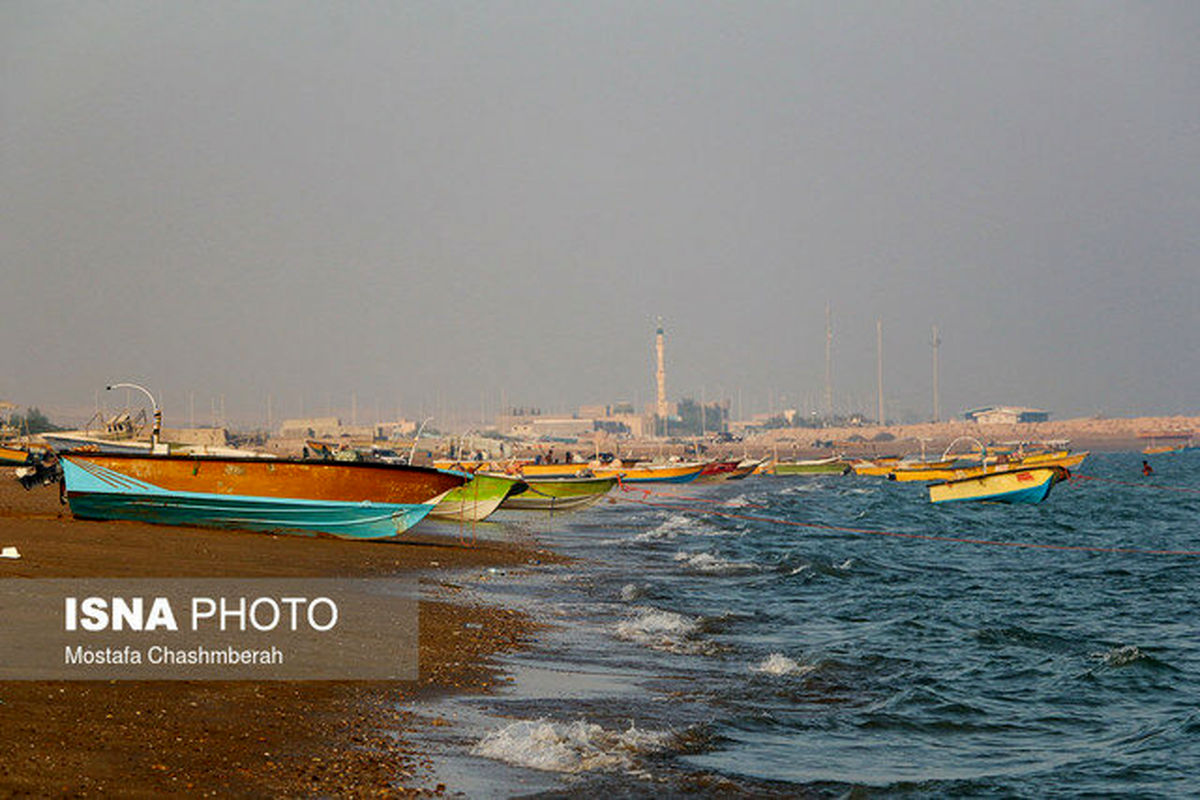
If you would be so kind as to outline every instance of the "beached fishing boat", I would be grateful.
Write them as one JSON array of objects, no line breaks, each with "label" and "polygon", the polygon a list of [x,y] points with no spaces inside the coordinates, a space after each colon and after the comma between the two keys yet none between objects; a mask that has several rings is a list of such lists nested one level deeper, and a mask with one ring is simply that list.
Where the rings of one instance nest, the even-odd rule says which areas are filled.
[{"label": "beached fishing boat", "polygon": [[71,452],[60,454],[67,500],[74,516],[87,519],[120,519],[172,525],[190,525],[275,532],[294,530],[322,533],[347,538],[382,538],[398,536],[425,516],[447,492],[465,483],[466,476],[432,469],[383,464],[326,462],[273,459],[168,456]]},{"label": "beached fishing boat", "polygon": [[31,455],[29,450],[10,443],[6,444],[0,444],[0,465],[7,466],[18,466],[26,464],[31,460]]},{"label": "beached fishing boat", "polygon": [[785,460],[775,460],[766,473],[778,476],[791,475],[844,474],[850,471],[850,463],[839,457],[830,457],[822,459],[800,460],[791,461]]},{"label": "beached fishing boat", "polygon": [[165,453],[168,447],[164,444],[156,444],[146,440],[113,438],[81,431],[71,431],[67,432],[48,432],[40,435],[55,452],[76,451],[89,451],[114,454],[138,454]]},{"label": "beached fishing boat", "polygon": [[980,501],[1003,503],[1039,503],[1046,498],[1054,485],[1070,476],[1069,471],[1063,467],[1050,465],[1030,468],[1003,468],[980,475],[930,484],[928,488],[931,502]]},{"label": "beached fishing boat", "polygon": [[735,469],[728,475],[727,480],[741,480],[756,472],[766,461],[762,459],[751,459],[747,458],[740,461]]},{"label": "beached fishing boat", "polygon": [[478,472],[473,475],[465,475],[468,479],[466,483],[448,492],[430,513],[430,517],[460,521],[481,521],[495,512],[510,495],[524,493],[529,486],[521,479],[509,475],[493,473]]},{"label": "beached fishing boat", "polygon": [[540,478],[525,478],[526,491],[509,495],[501,504],[502,509],[541,511],[557,511],[576,510],[588,507],[600,501],[617,483],[616,477],[582,477]]},{"label": "beached fishing boat", "polygon": [[705,464],[700,473],[695,480],[697,483],[720,482],[729,479],[738,467],[739,461],[715,461]]},{"label": "beached fishing boat", "polygon": [[623,465],[617,466],[591,467],[595,476],[619,478],[623,483],[690,483],[698,477],[704,466],[702,462],[679,462],[679,463]]}]

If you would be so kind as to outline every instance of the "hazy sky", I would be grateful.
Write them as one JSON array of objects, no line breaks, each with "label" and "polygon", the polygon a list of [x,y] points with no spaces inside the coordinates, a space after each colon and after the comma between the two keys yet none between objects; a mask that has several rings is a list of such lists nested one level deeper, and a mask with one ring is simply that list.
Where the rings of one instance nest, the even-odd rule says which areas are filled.
[{"label": "hazy sky", "polygon": [[655,316],[666,318],[669,395],[742,398],[746,412],[766,409],[769,390],[789,405],[822,402],[825,304],[833,305],[836,406],[875,411],[875,319],[883,318],[888,413],[931,414],[931,324],[941,327],[942,416],[989,403],[1044,407],[1056,415],[1200,412],[1200,2],[473,2],[4,2],[0,10],[0,264],[4,288],[0,398],[50,409],[89,408],[97,389],[114,380],[142,381],[164,397],[168,424],[186,422],[189,395],[206,422],[213,397],[225,395],[229,418],[264,417],[268,393],[279,416],[348,408],[354,391],[361,416],[428,413],[447,404],[492,414],[501,402],[556,408],[652,396]]}]

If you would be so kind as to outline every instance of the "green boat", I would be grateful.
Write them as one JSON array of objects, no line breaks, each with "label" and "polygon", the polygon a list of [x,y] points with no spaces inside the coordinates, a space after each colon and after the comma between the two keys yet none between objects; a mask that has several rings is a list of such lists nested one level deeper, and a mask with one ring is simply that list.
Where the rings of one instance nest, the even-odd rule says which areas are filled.
[{"label": "green boat", "polygon": [[505,509],[544,511],[560,511],[581,509],[595,504],[616,485],[618,479],[614,477],[574,477],[542,478],[526,477],[525,482],[529,485],[525,491],[508,496],[500,506]]},{"label": "green boat", "polygon": [[476,473],[470,481],[448,492],[429,514],[430,517],[449,520],[471,522],[483,520],[493,513],[509,496],[526,490],[526,482],[516,477],[506,475],[489,473]]},{"label": "green boat", "polygon": [[844,474],[850,470],[850,464],[842,458],[832,457],[833,458],[793,461],[776,461],[768,468],[767,473],[778,476],[783,475]]}]

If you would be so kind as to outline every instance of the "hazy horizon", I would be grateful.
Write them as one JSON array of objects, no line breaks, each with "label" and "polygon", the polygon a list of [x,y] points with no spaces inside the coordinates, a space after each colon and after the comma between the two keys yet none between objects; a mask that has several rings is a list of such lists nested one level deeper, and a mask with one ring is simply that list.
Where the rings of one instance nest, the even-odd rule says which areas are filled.
[{"label": "hazy horizon", "polygon": [[218,397],[232,422],[281,417],[349,412],[354,394],[360,419],[457,411],[491,417],[505,403],[565,412],[582,405],[653,399],[655,318],[665,318],[669,398],[726,399],[749,415],[773,407],[824,408],[825,304],[832,305],[835,409],[875,415],[875,320],[883,319],[886,410],[891,418],[932,416],[930,325],[940,328],[941,418],[991,403],[1042,407],[1055,417],[1200,414],[1200,51],[1200,6],[1190,3],[520,3],[299,4],[273,2],[197,4],[12,2],[0,7],[1,251],[6,290],[0,399],[54,413],[84,413],[109,382],[137,381],[161,397],[169,425],[206,422]]}]

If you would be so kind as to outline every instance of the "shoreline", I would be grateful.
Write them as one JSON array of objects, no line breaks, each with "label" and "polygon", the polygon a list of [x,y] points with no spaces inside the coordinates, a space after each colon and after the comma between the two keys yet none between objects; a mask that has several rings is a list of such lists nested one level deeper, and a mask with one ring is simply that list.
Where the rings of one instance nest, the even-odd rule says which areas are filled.
[{"label": "shoreline", "polygon": [[409,733],[424,722],[400,705],[451,693],[486,692],[502,678],[492,658],[525,647],[540,626],[522,612],[464,601],[446,574],[490,567],[523,568],[560,559],[543,548],[485,540],[469,548],[450,538],[409,532],[399,544],[355,542],[302,536],[76,520],[59,504],[57,486],[22,490],[8,470],[0,470],[0,545],[18,547],[21,559],[0,561],[0,579],[82,577],[376,577],[409,573],[420,582],[419,679],[411,682],[319,681],[12,681],[0,683],[0,726],[7,734],[0,745],[0,794],[59,795],[118,792],[124,796],[151,797],[166,793],[307,796],[439,794],[447,787],[427,785],[429,758],[411,744]]}]

